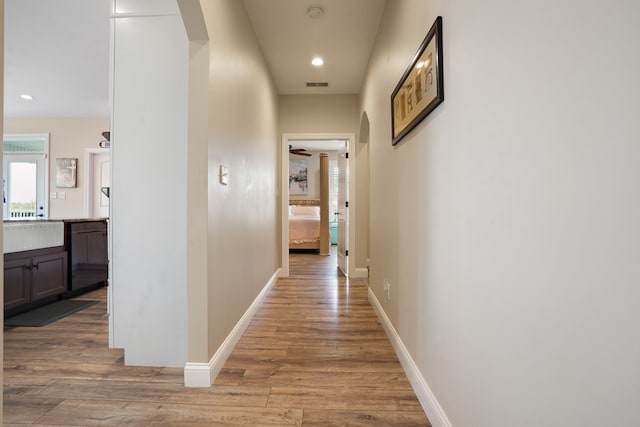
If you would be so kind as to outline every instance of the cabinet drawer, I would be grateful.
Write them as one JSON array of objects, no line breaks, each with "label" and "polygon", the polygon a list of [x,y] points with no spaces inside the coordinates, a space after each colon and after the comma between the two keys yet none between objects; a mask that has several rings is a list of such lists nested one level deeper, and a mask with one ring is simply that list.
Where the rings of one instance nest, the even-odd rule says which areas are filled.
[{"label": "cabinet drawer", "polygon": [[107,228],[107,225],[105,221],[90,221],[92,222],[87,222],[69,223],[71,233],[90,231],[102,231],[106,232]]}]

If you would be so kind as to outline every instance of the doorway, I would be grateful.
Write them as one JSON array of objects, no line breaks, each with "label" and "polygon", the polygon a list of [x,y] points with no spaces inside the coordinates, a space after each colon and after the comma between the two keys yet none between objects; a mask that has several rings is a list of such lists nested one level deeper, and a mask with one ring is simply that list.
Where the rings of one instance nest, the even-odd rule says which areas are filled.
[{"label": "doorway", "polygon": [[85,181],[87,184],[85,188],[85,213],[88,218],[106,218],[110,217],[109,208],[110,184],[111,170],[111,155],[109,149],[97,148],[99,149],[87,148],[85,155],[85,163],[87,166],[85,169]]},{"label": "doorway", "polygon": [[[355,134],[284,134],[282,140],[281,173],[281,209],[282,251],[281,256],[282,262],[281,277],[289,277],[289,231],[288,227],[289,183],[289,146],[298,148],[313,147],[310,151],[327,152],[333,155],[334,162],[330,161],[329,182],[330,186],[329,211],[330,231],[333,227],[332,240],[337,247],[340,270],[348,277],[352,275],[349,260],[353,253],[350,243],[355,242],[355,217],[353,213],[355,207],[353,201],[348,200],[350,195],[354,196],[355,184],[349,177],[354,175],[355,162],[353,157],[348,157],[348,150],[355,140]],[[337,191],[331,191],[334,183]],[[344,161],[339,161],[341,156]]]},{"label": "doorway", "polygon": [[49,211],[48,204],[49,173],[48,164],[49,134],[4,134],[3,141],[3,219],[35,218],[46,219]]}]

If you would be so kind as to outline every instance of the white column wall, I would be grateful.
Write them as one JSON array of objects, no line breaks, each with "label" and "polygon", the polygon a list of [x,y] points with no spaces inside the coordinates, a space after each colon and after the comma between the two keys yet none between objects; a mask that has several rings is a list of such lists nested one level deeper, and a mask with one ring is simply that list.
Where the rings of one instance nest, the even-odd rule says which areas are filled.
[{"label": "white column wall", "polygon": [[112,191],[112,207],[111,218],[113,250],[111,291],[113,308],[112,337],[114,346],[125,349],[125,364],[183,367],[187,359],[186,260],[187,94],[189,44],[176,2],[115,1],[113,52]]},{"label": "white column wall", "polygon": [[[4,0],[0,0],[0,71],[0,75],[2,78],[0,81],[0,95],[4,100]],[[0,331],[0,360],[4,360],[3,356],[4,354],[3,331]],[[3,131],[3,106],[0,106],[0,131]],[[4,290],[4,282],[3,277],[0,280],[0,284]],[[0,384],[3,384],[3,375],[0,371]],[[0,298],[0,304],[4,305],[4,300],[3,295]],[[1,242],[3,237],[2,230],[0,230],[0,240]],[[0,404],[0,418],[2,417],[3,411]],[[3,267],[3,258],[0,262],[0,267]],[[2,153],[0,153],[0,161],[2,161]]]}]

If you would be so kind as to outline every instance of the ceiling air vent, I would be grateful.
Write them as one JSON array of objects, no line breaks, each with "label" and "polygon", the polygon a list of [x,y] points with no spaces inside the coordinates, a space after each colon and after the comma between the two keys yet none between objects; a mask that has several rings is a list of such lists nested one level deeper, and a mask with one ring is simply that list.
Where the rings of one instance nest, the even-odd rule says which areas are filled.
[{"label": "ceiling air vent", "polygon": [[307,82],[306,85],[308,87],[328,87],[328,82]]}]

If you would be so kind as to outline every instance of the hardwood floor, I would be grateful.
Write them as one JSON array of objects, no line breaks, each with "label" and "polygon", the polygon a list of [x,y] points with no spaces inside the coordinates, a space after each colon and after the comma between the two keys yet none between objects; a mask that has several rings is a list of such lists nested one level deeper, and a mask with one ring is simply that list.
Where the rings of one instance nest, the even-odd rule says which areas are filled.
[{"label": "hardwood floor", "polygon": [[38,328],[4,328],[4,425],[119,426],[430,426],[377,318],[367,299],[367,286],[364,280],[346,280],[337,273],[335,256],[321,257],[311,254],[291,254],[290,259],[291,277],[277,281],[251,324],[234,350],[211,388],[184,388],[182,368],[124,367],[122,350],[108,350],[106,306],[106,291],[102,289],[80,297],[84,299],[99,299],[100,303],[47,326]]}]

